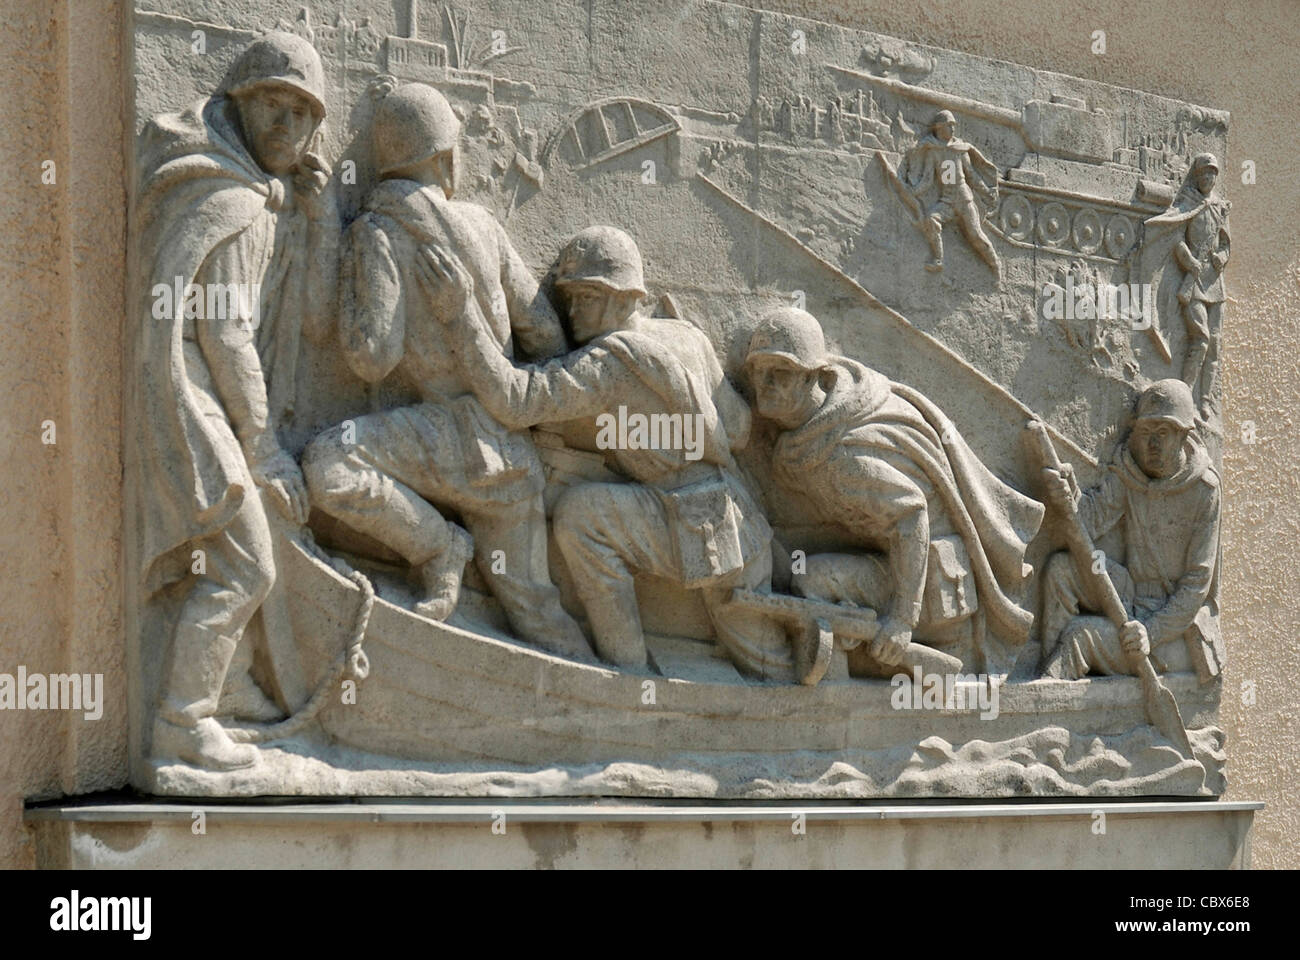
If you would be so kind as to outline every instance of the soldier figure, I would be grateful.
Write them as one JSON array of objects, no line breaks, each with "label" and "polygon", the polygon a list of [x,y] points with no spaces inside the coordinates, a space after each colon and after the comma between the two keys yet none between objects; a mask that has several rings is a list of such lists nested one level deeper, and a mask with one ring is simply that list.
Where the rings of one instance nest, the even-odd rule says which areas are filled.
[{"label": "soldier figure", "polygon": [[[554,533],[590,622],[597,652],[610,663],[629,668],[645,667],[648,658],[634,587],[634,573],[665,577],[701,592],[721,644],[742,672],[760,678],[793,681],[796,666],[783,630],[757,615],[716,615],[734,587],[769,590],[771,573],[770,528],[742,482],[732,452],[748,442],[749,408],[725,379],[708,337],[687,321],[641,315],[637,308],[645,293],[640,254],[632,238],[614,227],[600,226],[580,231],[559,254],[555,285],[566,299],[574,336],[583,348],[543,366],[517,367],[495,350],[481,316],[452,325],[460,363],[478,372],[473,387],[489,412],[513,427],[583,418],[592,450],[602,449],[615,472],[629,479],[627,483],[584,483],[571,486],[558,498],[553,515]],[[600,440],[596,421],[620,407],[647,417],[689,417],[701,432],[696,450],[629,442],[611,449]],[[442,251],[429,251],[430,282],[444,291],[444,317],[478,313],[476,289],[467,271]]]},{"label": "soldier figure", "polygon": [[1043,637],[1047,676],[1073,680],[1089,674],[1133,674],[1128,654],[1150,654],[1157,671],[1196,671],[1205,681],[1220,673],[1222,649],[1217,620],[1216,587],[1219,544],[1220,481],[1203,446],[1194,437],[1195,408],[1190,390],[1182,380],[1166,379],[1149,386],[1139,397],[1134,425],[1124,449],[1099,486],[1081,495],[1068,469],[1065,476],[1049,470],[1047,493],[1054,507],[1066,513],[1077,500],[1079,515],[1093,540],[1118,527],[1123,537],[1122,561],[1107,559],[1107,570],[1132,619],[1119,631],[1108,618],[1088,612],[1102,609],[1066,552],[1053,555],[1046,566]]},{"label": "soldier figure", "polygon": [[1228,222],[1229,203],[1213,193],[1218,173],[1218,162],[1212,153],[1201,153],[1193,159],[1184,186],[1168,211],[1146,221],[1141,269],[1152,275],[1171,260],[1178,270],[1171,270],[1158,283],[1156,301],[1160,317],[1170,317],[1176,309],[1183,317],[1188,340],[1181,376],[1199,402],[1200,420],[1209,423],[1218,412],[1217,389],[1218,353],[1217,344],[1226,292],[1222,274],[1230,253]]},{"label": "soldier figure", "polygon": [[1043,506],[1003,484],[982,464],[941,411],[922,395],[846,357],[828,355],[818,320],[800,309],[782,307],[764,316],[752,335],[744,366],[754,390],[756,412],[783,430],[773,450],[773,477],[788,496],[809,500],[827,521],[840,525],[867,549],[862,554],[832,553],[807,556],[806,572],[793,576],[794,590],[809,598],[871,607],[881,614],[881,630],[872,647],[849,652],[852,673],[887,673],[912,639],[940,646],[970,641],[983,669],[1001,668],[1003,660],[987,656],[986,626],[996,629],[999,639],[1017,647],[1026,641],[1033,616],[1013,599],[1030,569],[1024,562],[1025,548],[1040,526]]},{"label": "soldier figure", "polygon": [[[419,249],[434,243],[455,251],[474,278],[474,293],[493,352],[504,360],[517,342],[531,355],[545,357],[565,349],[564,335],[555,312],[498,222],[482,206],[452,200],[460,125],[445,97],[429,86],[412,83],[389,91],[377,108],[372,133],[377,168],[381,177],[351,228],[344,260],[339,326],[343,349],[353,371],[367,382],[377,382],[396,370],[421,392],[421,403],[355,418],[351,437],[340,424],[314,439],[302,459],[313,505],[397,550],[421,575],[426,593],[415,610],[432,619],[445,620],[456,607],[465,563],[473,556],[516,634],[553,653],[589,659],[591,650],[576,622],[564,611],[548,570],[543,469],[529,434],[518,425],[502,426],[469,391],[478,373],[452,356],[443,323],[461,318],[436,318],[437,307],[413,274]],[[469,532],[444,518],[441,509],[457,510]]]},{"label": "soldier figure", "polygon": [[943,269],[943,225],[955,221],[973,250],[1000,277],[1000,262],[992,243],[982,229],[980,210],[973,198],[976,191],[990,204],[996,204],[998,170],[975,146],[955,138],[956,120],[949,110],[941,110],[932,118],[928,132],[907,155],[902,178],[921,205],[935,192],[938,196],[923,210],[918,226],[931,248],[932,258],[925,267],[935,273]]},{"label": "soldier figure", "polygon": [[327,183],[329,169],[311,150],[325,113],[322,66],[312,45],[289,33],[271,33],[248,44],[217,94],[179,114],[156,117],[141,136],[140,241],[147,284],[197,286],[202,298],[175,304],[165,317],[147,303],[139,345],[141,378],[135,395],[143,539],[142,570],[147,597],[174,581],[189,580],[164,671],[152,755],[223,770],[251,765],[257,759],[254,747],[235,744],[214,718],[231,660],[245,627],[270,593],[275,577],[273,534],[260,492],[292,528],[305,522],[308,498],[299,468],[277,439],[277,428],[293,406],[299,331],[319,340],[329,328],[336,285],[338,218]]}]

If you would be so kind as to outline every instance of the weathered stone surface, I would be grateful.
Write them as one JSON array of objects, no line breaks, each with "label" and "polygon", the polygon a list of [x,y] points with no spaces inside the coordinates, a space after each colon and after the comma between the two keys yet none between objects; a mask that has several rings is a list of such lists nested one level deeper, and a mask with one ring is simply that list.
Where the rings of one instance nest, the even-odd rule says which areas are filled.
[{"label": "weathered stone surface", "polygon": [[[556,4],[555,39],[577,33],[589,56],[547,63],[548,33],[513,31],[507,4],[473,3],[383,30],[353,13],[213,24],[173,13],[137,13],[137,303],[127,458],[135,506],[127,572],[138,579],[134,780],[163,794],[476,793],[486,766],[521,791],[747,796],[1220,794],[1224,746],[1216,718],[1225,653],[1218,622],[1221,412],[1218,352],[1228,249],[1227,204],[1215,182],[1229,119],[1220,111],[868,33],[702,2],[577,13]],[[173,66],[185,46],[202,42],[202,69]]]}]

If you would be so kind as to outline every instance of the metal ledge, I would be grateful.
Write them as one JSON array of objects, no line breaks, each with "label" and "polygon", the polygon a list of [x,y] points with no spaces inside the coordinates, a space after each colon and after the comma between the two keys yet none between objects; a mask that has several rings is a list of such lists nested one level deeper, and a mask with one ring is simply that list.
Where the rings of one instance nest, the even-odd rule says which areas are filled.
[{"label": "metal ledge", "polygon": [[742,801],[714,804],[604,800],[587,802],[543,800],[532,801],[483,799],[426,801],[213,803],[210,799],[192,801],[57,802],[26,807],[23,817],[27,822],[56,821],[87,823],[191,822],[195,812],[202,811],[209,823],[289,823],[312,822],[429,823],[478,823],[503,813],[512,822],[557,823],[698,823],[789,821],[793,813],[803,813],[807,821],[958,820],[986,818],[1088,818],[1100,811],[1108,817],[1195,816],[1259,811],[1266,805],[1253,801],[1124,801],[1111,799],[1095,802],[928,803],[847,805],[814,801],[796,801],[751,803]]}]

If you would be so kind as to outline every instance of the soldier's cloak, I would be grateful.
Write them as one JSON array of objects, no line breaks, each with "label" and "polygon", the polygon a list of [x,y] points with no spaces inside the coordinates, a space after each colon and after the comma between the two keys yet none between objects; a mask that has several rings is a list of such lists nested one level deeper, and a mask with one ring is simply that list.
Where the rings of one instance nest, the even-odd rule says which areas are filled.
[{"label": "soldier's cloak", "polygon": [[267,205],[277,210],[285,198],[282,185],[261,169],[241,141],[230,99],[221,94],[193,105],[182,112],[155,117],[142,130],[139,149],[141,175],[135,227],[142,256],[136,361],[139,375],[132,394],[137,437],[134,454],[137,461],[143,533],[140,573],[148,593],[164,586],[189,566],[160,562],[195,540],[219,532],[233,519],[248,492],[242,453],[230,447],[229,436],[211,424],[187,376],[183,351],[184,310],[175,302],[169,318],[154,319],[152,288],[157,284],[192,284],[212,249],[248,228]]},{"label": "soldier's cloak", "polygon": [[[904,455],[917,465],[936,491],[956,532],[960,535],[969,555],[981,606],[1016,646],[1026,641],[1034,616],[1012,597],[1032,570],[1024,561],[1026,548],[1040,527],[1045,507],[1012,488],[988,471],[940,409],[915,390],[890,380],[850,358],[836,357],[828,368],[834,379],[823,407],[802,427],[782,434],[774,448],[774,469],[779,480],[790,489],[801,490],[838,448],[847,444],[865,454]],[[880,409],[892,393],[916,410],[929,432]],[[854,489],[841,490],[846,500],[854,499]]]},{"label": "soldier's cloak", "polygon": [[1168,210],[1144,221],[1143,241],[1137,255],[1135,278],[1136,282],[1152,285],[1155,315],[1150,319],[1161,331],[1176,327],[1181,314],[1178,292],[1183,279],[1183,270],[1173,257],[1174,248],[1184,239],[1188,223],[1212,204],[1226,203],[1213,195],[1205,196],[1189,182],[1184,185]]}]

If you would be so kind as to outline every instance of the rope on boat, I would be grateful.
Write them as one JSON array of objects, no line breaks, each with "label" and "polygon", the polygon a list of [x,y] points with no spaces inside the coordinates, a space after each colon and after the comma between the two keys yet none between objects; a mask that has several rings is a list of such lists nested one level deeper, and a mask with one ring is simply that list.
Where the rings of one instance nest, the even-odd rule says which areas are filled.
[{"label": "rope on boat", "polygon": [[340,559],[332,557],[319,547],[309,530],[303,529],[300,543],[315,557],[358,586],[361,596],[349,643],[336,659],[315,692],[301,709],[285,720],[270,724],[249,723],[224,728],[233,741],[246,743],[262,743],[293,736],[312,722],[343,679],[364,680],[369,674],[370,664],[362,645],[375,600],[375,590],[369,578]]}]

